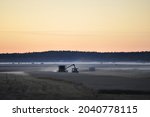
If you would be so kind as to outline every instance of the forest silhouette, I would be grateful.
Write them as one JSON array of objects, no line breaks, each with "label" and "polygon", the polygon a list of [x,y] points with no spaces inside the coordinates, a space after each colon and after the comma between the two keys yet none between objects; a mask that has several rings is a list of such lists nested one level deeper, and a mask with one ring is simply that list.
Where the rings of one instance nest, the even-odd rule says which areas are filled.
[{"label": "forest silhouette", "polygon": [[74,51],[48,51],[44,52],[40,52],[22,53],[6,53],[0,54],[0,62],[61,62],[69,62],[73,61],[86,62],[95,62],[93,61],[102,62],[150,62],[150,53],[149,51],[137,52],[102,52],[104,53],[98,52],[92,52]]}]

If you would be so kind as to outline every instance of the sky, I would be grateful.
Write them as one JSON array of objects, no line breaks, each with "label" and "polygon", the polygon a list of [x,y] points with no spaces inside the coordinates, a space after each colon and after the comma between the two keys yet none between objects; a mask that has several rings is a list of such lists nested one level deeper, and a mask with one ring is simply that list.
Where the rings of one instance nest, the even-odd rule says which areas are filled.
[{"label": "sky", "polygon": [[33,52],[55,50],[87,51],[108,52],[114,52],[145,51],[150,51],[150,0],[0,0],[0,53],[12,53]]}]

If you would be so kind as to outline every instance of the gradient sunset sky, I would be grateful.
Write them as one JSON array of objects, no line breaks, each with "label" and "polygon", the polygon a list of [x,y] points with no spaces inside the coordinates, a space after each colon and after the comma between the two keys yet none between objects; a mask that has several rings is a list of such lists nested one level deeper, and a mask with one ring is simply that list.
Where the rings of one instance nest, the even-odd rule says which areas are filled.
[{"label": "gradient sunset sky", "polygon": [[26,52],[56,50],[69,50],[92,51],[104,52],[137,51],[150,51],[150,0],[0,0],[0,53]]}]

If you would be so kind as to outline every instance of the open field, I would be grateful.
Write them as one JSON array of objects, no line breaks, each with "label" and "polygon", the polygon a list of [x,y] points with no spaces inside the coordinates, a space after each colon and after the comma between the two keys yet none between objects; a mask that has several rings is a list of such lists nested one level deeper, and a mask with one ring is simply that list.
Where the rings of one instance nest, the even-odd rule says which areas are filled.
[{"label": "open field", "polygon": [[[46,63],[42,64],[38,63],[31,64],[19,63],[21,64],[13,63],[14,64],[9,63],[9,64],[4,63],[0,65],[0,99],[150,99],[150,63],[76,63],[76,65],[79,69],[79,73],[70,73],[70,69],[68,73],[60,73],[56,72],[58,68],[56,67],[60,64],[65,64],[63,63]],[[89,67],[95,67],[97,71],[89,71]],[[72,63],[64,63],[68,65]]]}]

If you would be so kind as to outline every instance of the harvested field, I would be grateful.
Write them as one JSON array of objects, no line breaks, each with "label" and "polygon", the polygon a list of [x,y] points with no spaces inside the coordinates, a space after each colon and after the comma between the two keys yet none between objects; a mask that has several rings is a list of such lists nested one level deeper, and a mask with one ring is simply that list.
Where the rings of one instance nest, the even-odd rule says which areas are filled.
[{"label": "harvested field", "polygon": [[[42,64],[44,65],[36,64],[32,65],[32,64],[27,65],[21,64],[17,65],[11,64],[0,64],[0,99],[42,99],[40,100],[49,99],[150,99],[150,64],[142,63],[137,63],[139,64],[133,63],[105,63],[83,64],[76,64],[79,68],[79,74],[71,73],[60,73],[56,72],[58,64]],[[93,66],[96,68],[96,71],[89,71],[89,67]]]}]

